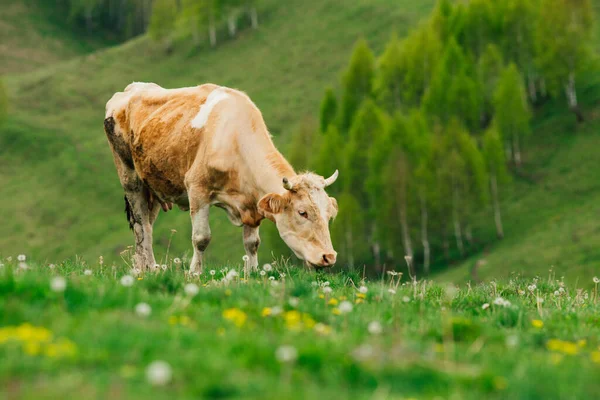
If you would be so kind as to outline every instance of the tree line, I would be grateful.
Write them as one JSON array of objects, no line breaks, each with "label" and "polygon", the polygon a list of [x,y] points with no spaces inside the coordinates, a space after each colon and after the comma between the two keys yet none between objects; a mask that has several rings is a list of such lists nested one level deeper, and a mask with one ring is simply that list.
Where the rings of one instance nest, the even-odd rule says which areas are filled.
[{"label": "tree line", "polygon": [[60,0],[58,4],[66,10],[70,20],[90,33],[94,33],[100,31],[109,32],[124,40],[148,32],[154,39],[163,41],[168,45],[174,36],[191,37],[197,45],[206,37],[212,46],[216,46],[218,41],[218,32],[221,26],[226,26],[229,37],[234,37],[237,33],[240,21],[247,20],[250,26],[257,28],[259,23],[258,16],[258,11],[261,1],[257,0]]},{"label": "tree line", "polygon": [[532,108],[551,98],[563,98],[579,122],[585,119],[577,100],[577,83],[584,71],[594,65],[592,46],[594,12],[590,0],[472,0],[464,4],[440,0],[430,16],[401,40],[395,34],[377,58],[364,39],[357,42],[338,89],[327,88],[321,104],[318,130],[304,125],[293,137],[288,155],[293,165],[324,172],[340,169],[342,184],[330,188],[338,199],[339,214],[332,228],[334,243],[338,249],[340,262],[356,266],[404,262],[405,255],[418,262],[422,271],[428,273],[433,259],[449,261],[463,257],[475,246],[474,227],[482,210],[489,210],[489,223],[494,224],[497,237],[504,238],[503,218],[499,201],[511,184],[511,172],[522,168],[523,141],[531,132]]}]

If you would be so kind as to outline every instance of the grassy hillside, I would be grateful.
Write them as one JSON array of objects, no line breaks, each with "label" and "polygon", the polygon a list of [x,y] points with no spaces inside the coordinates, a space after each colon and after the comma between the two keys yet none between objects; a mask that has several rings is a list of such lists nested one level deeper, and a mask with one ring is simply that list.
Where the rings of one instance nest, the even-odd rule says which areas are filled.
[{"label": "grassy hillside", "polygon": [[[420,1],[363,0],[350,3],[339,0],[317,1],[295,0],[271,12],[257,31],[245,31],[239,39],[225,43],[215,50],[196,51],[179,47],[169,57],[145,38],[11,78],[7,82],[12,102],[12,114],[0,140],[0,168],[7,173],[0,174],[0,197],[10,200],[0,210],[0,220],[6,221],[0,228],[0,251],[6,253],[16,251],[54,260],[79,254],[90,260],[102,255],[114,259],[123,248],[133,242],[124,217],[121,191],[102,127],[104,104],[111,95],[133,81],[152,81],[167,87],[188,86],[206,82],[213,82],[245,90],[263,111],[268,126],[279,144],[285,143],[285,137],[304,117],[316,115],[324,87],[337,81],[340,72],[347,61],[353,43],[362,35],[379,51],[394,30],[402,34],[431,9],[434,0]],[[218,209],[213,214],[213,241],[208,253],[209,260],[221,262],[239,259],[243,253],[240,230],[231,227]],[[187,213],[174,211],[160,216],[155,231],[158,253],[164,252],[171,228],[178,229],[173,246],[177,252],[190,250],[190,225]],[[268,254],[267,249],[262,248],[263,260]]]},{"label": "grassy hillside", "polygon": [[[242,89],[249,93],[261,109],[277,143],[283,148],[290,132],[305,118],[315,118],[324,87],[336,82],[349,57],[351,46],[358,37],[365,36],[378,54],[393,30],[401,35],[432,8],[434,1],[361,0],[350,3],[339,0],[311,1],[294,0],[270,13],[257,31],[245,31],[237,40],[226,42],[215,50],[196,51],[179,44],[169,57],[145,38],[10,77],[7,82],[13,106],[10,119],[0,138],[0,197],[4,199],[0,212],[0,254],[24,253],[54,261],[80,254],[90,262],[100,255],[115,260],[124,247],[133,243],[123,212],[122,195],[102,126],[104,104],[111,94],[133,81],[154,81],[166,87],[187,86],[205,82],[213,82]],[[478,277],[485,278],[521,271],[528,275],[543,274],[551,267],[573,280],[593,275],[600,258],[597,244],[600,239],[599,207],[600,184],[595,175],[598,144],[600,81],[592,77],[580,89],[580,98],[588,117],[586,124],[578,127],[563,104],[549,104],[536,112],[533,135],[525,147],[525,166],[516,177],[513,191],[503,194],[506,239],[438,275],[439,279],[463,280],[471,278],[470,269],[477,260],[484,259],[488,262],[478,270]],[[216,263],[238,260],[243,253],[240,230],[229,225],[220,210],[214,210],[211,217],[214,237],[208,252],[209,262]],[[189,250],[190,225],[187,213],[173,211],[160,215],[155,231],[157,257],[164,253],[171,229],[176,229],[172,249],[178,254]],[[493,231],[478,232],[486,240],[493,237]],[[262,260],[269,258],[268,249],[262,247]],[[69,43],[69,39],[57,34],[60,43]],[[262,229],[274,229],[267,221]]]},{"label": "grassy hillside", "polygon": [[32,0],[0,0],[0,75],[26,72],[69,59],[82,54],[91,52],[107,44],[101,40],[83,36],[73,32],[70,26],[65,26],[65,15],[59,15],[59,10],[49,2],[43,2]]}]

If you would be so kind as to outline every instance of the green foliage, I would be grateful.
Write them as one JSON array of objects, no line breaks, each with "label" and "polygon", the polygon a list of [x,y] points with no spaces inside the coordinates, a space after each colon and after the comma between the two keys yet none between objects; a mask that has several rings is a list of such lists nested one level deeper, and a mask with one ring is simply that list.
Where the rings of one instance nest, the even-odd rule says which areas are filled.
[{"label": "green foliage", "polygon": [[8,101],[8,95],[6,92],[3,81],[0,78],[0,126],[2,125],[8,113],[9,102]]},{"label": "green foliage", "polygon": [[149,29],[148,27],[149,35],[155,40],[160,40],[169,36],[172,32],[175,26],[175,22],[177,15],[177,4],[175,0],[156,0],[153,5],[152,16],[150,22]]},{"label": "green foliage", "polygon": [[531,117],[522,78],[515,64],[511,64],[505,68],[500,78],[494,97],[494,106],[495,112],[494,123],[502,140],[511,142],[526,136],[530,133],[530,128],[529,124]]},{"label": "green foliage", "polygon": [[486,123],[492,118],[494,110],[493,99],[497,84],[504,67],[504,63],[501,52],[497,46],[493,44],[489,44],[486,48],[482,56],[479,60],[478,67],[478,76],[482,91],[483,102],[481,106],[483,115],[482,116],[483,122]]},{"label": "green foliage", "polygon": [[[315,159],[312,166],[316,172],[324,176],[328,176],[336,170],[341,170],[345,163],[344,154],[344,148],[345,144],[339,132],[339,130],[335,125],[330,124],[328,129],[323,135],[319,143],[318,151],[315,155]],[[328,188],[327,191],[333,195],[341,191],[342,184],[341,182]]]},{"label": "green foliage", "polygon": [[504,151],[504,146],[500,136],[495,128],[496,127],[491,127],[485,131],[483,138],[483,153],[487,168],[488,174],[495,176],[500,184],[507,184],[511,179],[506,166],[506,159]]},{"label": "green foliage", "polygon": [[374,88],[378,102],[384,105],[385,109],[389,111],[400,108],[403,102],[403,89],[404,75],[407,69],[405,66],[406,61],[403,57],[401,45],[397,35],[393,35],[378,61],[378,72],[375,79]]},{"label": "green foliage", "polygon": [[341,122],[341,130],[343,134],[347,133],[352,125],[354,116],[364,100],[371,97],[373,90],[373,82],[375,70],[375,61],[374,56],[366,41],[367,40],[361,39],[356,44],[353,51],[348,68],[343,74],[342,79]]},{"label": "green foliage", "polygon": [[292,135],[288,150],[286,154],[288,160],[294,167],[298,171],[308,170],[313,167],[315,155],[313,149],[321,147],[321,143],[320,138],[313,122],[305,119]]},{"label": "green foliage", "polygon": [[321,103],[320,112],[320,132],[325,133],[328,129],[336,120],[338,111],[337,107],[337,99],[332,87],[326,89],[324,97]]}]

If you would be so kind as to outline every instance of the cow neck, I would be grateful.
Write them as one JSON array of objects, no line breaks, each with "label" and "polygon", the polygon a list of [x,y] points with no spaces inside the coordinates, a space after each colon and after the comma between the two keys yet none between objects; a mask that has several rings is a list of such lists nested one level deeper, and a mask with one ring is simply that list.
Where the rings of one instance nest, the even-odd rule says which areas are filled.
[{"label": "cow neck", "polygon": [[[283,177],[290,179],[296,176],[296,174],[284,157],[280,154],[273,145],[273,152],[263,158],[261,168],[255,169],[255,180],[257,182],[259,198],[270,193],[277,193],[282,194],[287,191],[283,188]],[[261,171],[258,175],[256,171]],[[273,166],[275,162],[277,166]]]}]

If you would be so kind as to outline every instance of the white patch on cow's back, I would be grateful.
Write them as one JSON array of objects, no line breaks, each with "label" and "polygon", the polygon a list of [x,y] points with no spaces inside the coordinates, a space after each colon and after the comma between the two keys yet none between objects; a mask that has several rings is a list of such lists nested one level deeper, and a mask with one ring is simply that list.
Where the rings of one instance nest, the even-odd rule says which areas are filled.
[{"label": "white patch on cow's back", "polygon": [[203,128],[206,124],[211,113],[216,104],[230,96],[227,93],[224,88],[219,88],[212,91],[207,98],[206,102],[201,106],[198,113],[191,122],[191,126],[198,129]]}]

